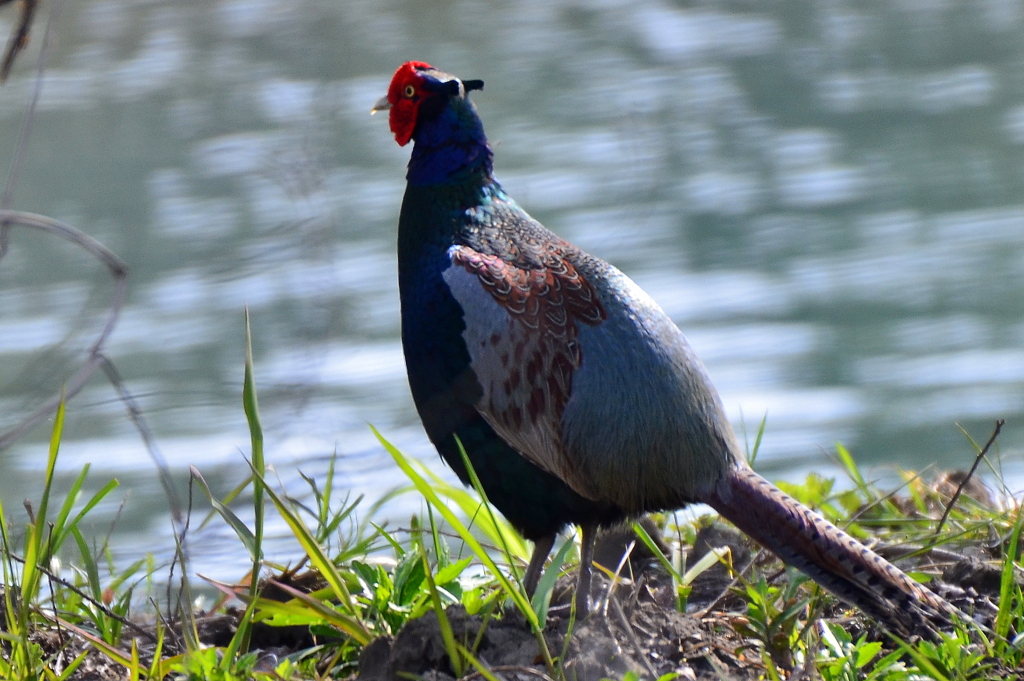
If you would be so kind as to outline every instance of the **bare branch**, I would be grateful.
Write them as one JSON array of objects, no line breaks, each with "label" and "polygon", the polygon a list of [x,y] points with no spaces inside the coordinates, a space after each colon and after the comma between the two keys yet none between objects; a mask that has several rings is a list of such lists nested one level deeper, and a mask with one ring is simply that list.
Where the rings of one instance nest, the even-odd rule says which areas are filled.
[{"label": "bare branch", "polygon": [[[115,326],[126,298],[128,268],[112,251],[91,236],[67,224],[45,216],[20,211],[0,210],[0,230],[6,230],[15,225],[39,230],[70,242],[81,248],[100,261],[109,269],[114,281],[114,287],[105,324],[89,349],[87,358],[76,374],[66,382],[64,394],[66,399],[70,399],[80,391],[92,375],[104,362],[103,348]],[[0,451],[8,447],[41,420],[53,413],[62,398],[61,393],[57,392],[13,428],[0,434]]]},{"label": "bare branch", "polygon": [[[6,80],[15,59],[20,52],[28,45],[31,27],[38,4],[38,0],[21,0],[21,10],[20,19],[17,26],[9,38],[4,58],[0,66],[0,85]],[[8,3],[13,0],[0,0],[0,6]]]},{"label": "bare branch", "polygon": [[971,479],[980,463],[998,436],[1002,427],[1006,421],[1002,419],[997,419],[994,429],[991,436],[984,446],[978,453],[973,464],[968,473],[958,486],[944,512],[934,532],[935,538],[939,535],[943,526],[966,485]]}]

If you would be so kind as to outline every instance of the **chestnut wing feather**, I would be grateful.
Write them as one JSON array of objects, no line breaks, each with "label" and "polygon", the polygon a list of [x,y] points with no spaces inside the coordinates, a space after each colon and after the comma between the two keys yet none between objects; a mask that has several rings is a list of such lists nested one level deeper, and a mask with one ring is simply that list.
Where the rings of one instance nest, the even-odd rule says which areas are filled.
[{"label": "chestnut wing feather", "polygon": [[527,268],[465,246],[455,246],[448,250],[452,265],[442,275],[463,310],[466,328],[463,334],[483,395],[475,406],[496,433],[538,467],[563,479],[572,478],[569,460],[562,447],[561,426],[562,413],[571,394],[573,373],[584,360],[577,333],[579,324],[598,325],[606,316],[594,289],[569,261],[555,253],[548,254],[542,267]]}]

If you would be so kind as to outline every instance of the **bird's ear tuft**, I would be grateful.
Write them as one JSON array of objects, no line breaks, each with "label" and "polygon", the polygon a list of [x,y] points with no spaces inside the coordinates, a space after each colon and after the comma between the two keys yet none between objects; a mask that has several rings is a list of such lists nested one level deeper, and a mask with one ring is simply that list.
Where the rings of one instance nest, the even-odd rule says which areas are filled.
[{"label": "bird's ear tuft", "polygon": [[463,81],[464,88],[467,93],[474,90],[483,90],[484,86],[484,81],[476,79],[478,80],[469,80]]}]

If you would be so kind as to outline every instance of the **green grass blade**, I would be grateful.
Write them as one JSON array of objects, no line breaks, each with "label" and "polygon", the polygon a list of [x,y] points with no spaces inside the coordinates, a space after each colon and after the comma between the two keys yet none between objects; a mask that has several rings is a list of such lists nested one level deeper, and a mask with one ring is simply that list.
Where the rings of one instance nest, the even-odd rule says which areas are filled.
[{"label": "green grass blade", "polygon": [[[469,475],[474,489],[481,499],[486,518],[491,526],[498,527],[499,523],[481,482],[478,477],[466,451],[461,441],[456,436],[456,443],[465,468]],[[499,545],[503,551],[509,565],[513,567],[513,573],[521,588],[520,573],[515,567],[515,563],[508,539],[508,533],[498,532]]]},{"label": "green grass blade", "polygon": [[[289,626],[306,626],[325,623],[325,616],[321,611],[321,606],[327,607],[313,594],[303,594],[316,601],[318,605],[314,606],[303,601],[297,596],[292,600],[284,602],[266,599],[262,597],[257,599],[257,613],[254,618],[255,621],[266,622],[276,627]],[[336,616],[338,611],[333,611]]]},{"label": "green grass blade", "polygon": [[836,445],[836,454],[839,461],[847,475],[854,483],[865,499],[870,501],[875,497],[863,476],[857,464],[852,455],[846,447],[838,443]]},{"label": "green grass blade", "polygon": [[1015,575],[1015,561],[1018,554],[1018,547],[1021,533],[1024,526],[1024,517],[1021,512],[1021,506],[1017,507],[1017,515],[1002,568],[999,603],[997,615],[994,625],[997,641],[1005,641],[1010,629],[1013,613],[1014,600],[1012,596],[1012,590],[1016,586]]},{"label": "green grass blade", "polygon": [[405,550],[399,542],[387,532],[383,527],[371,522],[371,525],[381,537],[385,539],[395,552],[397,556],[401,557],[405,554]]},{"label": "green grass blade", "polygon": [[15,609],[15,585],[15,570],[12,562],[11,545],[5,511],[0,499],[0,540],[2,540],[2,572],[4,589],[3,590],[3,619],[7,624],[8,631],[17,628],[18,618]]},{"label": "green grass blade", "polygon": [[45,525],[48,507],[59,449],[65,417],[65,403],[62,398],[56,413],[49,446],[48,457],[44,481],[44,489],[36,515],[38,521]]},{"label": "green grass blade", "polygon": [[[35,522],[30,523],[25,541],[25,551],[21,589],[22,602],[28,604],[35,601],[42,574],[38,568],[39,563],[48,561],[49,556],[45,555],[44,546],[48,542],[51,535],[46,519],[65,416],[65,403],[63,397],[58,406],[52,429],[44,480],[44,489],[35,516]],[[27,616],[27,608],[22,608],[22,612]]]},{"label": "green grass blade", "polygon": [[[330,605],[290,586],[282,583],[275,583],[275,586],[283,590],[312,611],[322,621],[339,629],[347,634],[360,645],[366,645],[373,637],[372,633],[368,631],[361,620],[339,611]],[[272,615],[276,613],[295,615],[298,611],[287,603],[283,604],[261,598],[256,600],[261,614],[257,619],[271,619],[262,614],[268,612]],[[310,622],[315,624],[315,619]]]},{"label": "green grass blade", "polygon": [[243,521],[229,508],[215,498],[200,471],[194,466],[190,466],[190,472],[193,479],[198,482],[214,509],[234,531],[249,553],[250,559],[254,561],[258,560],[256,537]]},{"label": "green grass blade", "polygon": [[113,661],[130,669],[131,667],[131,654],[121,650],[115,646],[109,644],[105,641],[91,633],[59,617],[55,620],[61,625],[89,642],[102,653]]},{"label": "green grass blade", "polygon": [[102,601],[102,587],[100,581],[99,570],[90,550],[88,544],[78,528],[74,526],[71,531],[74,538],[79,549],[82,563],[86,573],[87,581],[90,593],[95,600]]},{"label": "green grass blade", "polygon": [[55,551],[62,544],[62,540],[65,535],[66,523],[75,502],[79,495],[89,470],[90,464],[86,463],[75,479],[66,495],[59,511],[53,523],[53,534],[54,540],[50,551]]},{"label": "green grass blade", "polygon": [[243,391],[243,407],[250,431],[252,452],[251,462],[257,476],[253,482],[254,505],[256,510],[255,523],[255,537],[258,549],[261,543],[263,534],[263,479],[266,470],[263,446],[264,440],[259,411],[257,395],[255,384],[251,332],[249,314],[246,307],[245,315],[246,349]]},{"label": "green grass blade", "polygon": [[243,614],[240,618],[235,633],[224,650],[224,658],[225,662],[232,662],[237,659],[240,654],[244,654],[247,650],[250,641],[253,619],[253,615],[256,601],[254,600],[249,602]]},{"label": "green grass blade", "polygon": [[501,681],[494,673],[484,666],[482,662],[475,657],[468,649],[461,645],[457,644],[456,645],[459,651],[464,657],[477,671],[486,681]]},{"label": "green grass blade", "polygon": [[684,577],[657,545],[653,539],[639,522],[635,522],[631,525],[634,532],[658,560],[671,577],[673,581],[673,590],[675,597],[676,609],[680,611],[685,611],[685,595],[688,591],[681,591],[679,586],[688,586],[689,582],[684,581]]},{"label": "green grass blade", "polygon": [[162,660],[162,656],[164,640],[164,633],[162,621],[159,617],[156,618],[155,627],[156,640],[155,647],[152,653],[152,662],[148,672],[148,678],[155,679],[163,679],[164,675],[159,673],[162,671],[160,664]]},{"label": "green grass blade", "polygon": [[[59,676],[54,675],[54,678],[58,681],[64,681],[73,677],[77,670],[88,657],[88,651],[84,651],[76,656],[63,670]],[[48,668],[44,671],[50,671]]]},{"label": "green grass blade", "polygon": [[[86,503],[75,515],[70,522],[59,522],[56,526],[63,528],[60,534],[53,544],[53,550],[55,551],[61,547],[69,531],[77,527],[83,518],[85,518],[110,492],[119,487],[120,482],[115,479],[109,481],[89,499]],[[69,492],[68,499],[72,498],[72,492]],[[75,498],[79,492],[74,491]]]},{"label": "green grass blade", "polygon": [[[221,503],[227,505],[231,503],[246,489],[252,484],[253,476],[247,475],[244,480],[233,488],[222,498]],[[218,515],[215,509],[211,509],[198,526],[198,530],[202,530],[212,519]]]},{"label": "green grass blade", "polygon": [[731,550],[728,546],[712,548],[698,561],[683,574],[679,581],[685,586],[689,586],[701,574],[717,563],[723,563],[731,572],[733,569],[731,558]]},{"label": "green grass blade", "polygon": [[669,573],[676,582],[682,582],[682,577],[645,529],[639,522],[632,522],[632,528],[638,537],[659,561],[664,569]]},{"label": "green grass blade", "polygon": [[[251,442],[251,465],[254,472],[253,485],[254,526],[252,551],[253,559],[252,576],[250,582],[250,598],[255,599],[258,593],[261,568],[265,510],[264,505],[264,479],[266,470],[263,447],[264,441],[258,406],[257,394],[255,385],[251,330],[249,313],[247,305],[245,311],[245,334],[246,346],[242,401],[250,432]],[[249,627],[240,628],[240,649],[242,653],[248,652],[249,644]]]},{"label": "green grass blade", "polygon": [[[355,510],[362,502],[365,497],[365,494],[360,494],[352,503],[348,503],[347,498],[342,510],[336,514],[333,518],[329,518],[328,522],[323,527],[323,531],[326,536],[332,534],[337,530],[338,526],[353,514]],[[326,496],[326,490],[330,488],[325,486],[325,499],[329,501],[329,496]],[[327,501],[324,504],[324,509],[328,511]]]},{"label": "green grass blade", "polygon": [[526,616],[534,628],[539,626],[535,613],[522,591],[513,585],[490,557],[477,540],[461,521],[438,497],[430,485],[415,469],[408,459],[396,448],[387,441],[376,429],[371,426],[372,431],[382,445],[389,453],[403,472],[413,483],[421,494],[441,513],[445,520],[460,536],[474,554],[495,577],[520,611]]},{"label": "green grass blade", "polygon": [[912,646],[897,638],[893,637],[903,652],[907,654],[927,677],[936,681],[950,681],[947,676],[942,673],[935,664],[917,649],[916,646]]},{"label": "green grass blade", "polygon": [[539,581],[531,603],[539,622],[546,622],[552,592],[559,573],[573,544],[572,538],[564,542],[553,558]]},{"label": "green grass blade", "polygon": [[[309,558],[310,562],[327,582],[349,617],[358,623],[357,631],[348,633],[363,645],[373,637],[362,623],[360,613],[338,569],[316,540],[313,534],[298,515],[283,501],[275,491],[264,483],[264,489],[299,543]],[[254,472],[256,479],[261,477]]]},{"label": "green grass blade", "polygon": [[443,585],[459,577],[472,560],[471,556],[459,560],[446,566],[438,571],[435,577],[436,582]]},{"label": "green grass blade", "polygon": [[431,603],[436,616],[444,645],[449,656],[449,660],[455,673],[456,678],[462,678],[465,668],[465,661],[456,642],[450,621],[447,616],[431,571],[426,552],[422,547],[421,537],[417,536],[416,540],[420,545],[420,554],[424,569],[425,576],[430,596]]},{"label": "green grass blade", "polygon": [[421,462],[413,460],[409,462],[418,467],[422,475],[429,480],[436,493],[456,503],[466,516],[472,519],[472,526],[478,530],[497,546],[507,547],[507,552],[525,562],[529,559],[531,552],[525,542],[506,520],[489,513],[482,513],[483,503],[480,498],[474,496],[462,486],[455,486],[442,479]]},{"label": "green grass blade", "polygon": [[[321,505],[321,516],[320,521],[326,532],[333,532],[334,527],[328,527],[329,523],[329,504],[333,491],[333,481],[337,456],[337,451],[335,450],[329,460],[329,463],[324,482],[324,488],[322,497],[325,501]],[[355,504],[351,508],[355,509]],[[341,523],[340,518],[337,523]],[[356,505],[360,502],[357,500]]]},{"label": "green grass blade", "polygon": [[753,466],[758,455],[766,427],[767,417],[767,413],[766,411],[759,426],[753,449],[748,454],[748,462],[750,466]]}]

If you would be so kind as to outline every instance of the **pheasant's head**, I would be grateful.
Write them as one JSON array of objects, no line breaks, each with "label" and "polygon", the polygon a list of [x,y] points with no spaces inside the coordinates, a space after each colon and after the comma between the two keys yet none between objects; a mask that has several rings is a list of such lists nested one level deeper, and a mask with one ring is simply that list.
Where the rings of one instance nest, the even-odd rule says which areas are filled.
[{"label": "pheasant's head", "polygon": [[410,61],[399,67],[392,79],[387,96],[377,102],[370,113],[389,109],[389,125],[399,145],[404,146],[411,140],[419,121],[436,119],[452,98],[464,99],[467,91],[483,88],[483,82],[478,80],[462,81],[456,77],[435,69],[426,63]]}]

